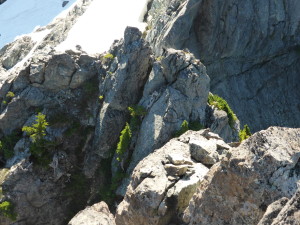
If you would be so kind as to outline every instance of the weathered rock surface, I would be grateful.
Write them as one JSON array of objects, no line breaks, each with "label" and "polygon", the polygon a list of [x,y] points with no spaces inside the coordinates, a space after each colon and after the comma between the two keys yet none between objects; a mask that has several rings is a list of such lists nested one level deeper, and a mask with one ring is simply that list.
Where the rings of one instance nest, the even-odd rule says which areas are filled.
[{"label": "weathered rock surface", "polygon": [[129,117],[128,107],[138,103],[139,100],[142,95],[143,88],[149,75],[149,70],[151,67],[151,50],[148,44],[141,38],[142,33],[137,28],[127,27],[124,33],[124,38],[112,48],[113,57],[110,67],[106,69],[106,74],[100,74],[104,77],[100,84],[100,95],[104,97],[103,104],[98,116],[95,131],[94,147],[93,151],[88,154],[86,158],[86,167],[85,172],[87,176],[92,176],[99,164],[100,157],[107,158],[110,153],[111,148],[116,146],[119,138],[119,135]]},{"label": "weathered rock surface", "polygon": [[265,212],[267,206],[277,200],[283,197],[291,198],[297,190],[297,183],[300,178],[299,168],[300,148],[300,130],[296,129],[275,127],[272,127],[255,134],[245,141],[238,147],[231,150],[231,157],[216,164],[211,168],[206,177],[201,183],[196,194],[193,197],[187,209],[185,210],[183,218],[186,223],[190,224],[257,224]]},{"label": "weathered rock surface", "polygon": [[111,214],[107,205],[105,202],[100,202],[88,207],[77,214],[76,214],[68,224],[69,225],[115,225],[114,216]]},{"label": "weathered rock surface", "polygon": [[273,220],[272,225],[282,225],[286,224],[295,225],[299,225],[300,223],[300,190],[298,189],[296,193],[294,195],[285,205],[280,212],[277,217]]},{"label": "weathered rock surface", "polygon": [[296,0],[286,1],[244,1],[232,0],[228,1],[216,0],[205,0],[201,1],[193,0],[179,0],[169,1],[153,0],[147,18],[149,28],[146,39],[153,45],[155,54],[160,55],[164,48],[182,49],[187,48],[201,60],[207,68],[207,72],[211,79],[211,92],[218,94],[227,100],[243,124],[248,123],[254,132],[274,125],[296,127],[300,127],[300,117],[295,118],[294,115],[299,113],[300,107],[299,103],[300,93],[296,85],[300,82],[299,74],[300,68],[300,57],[299,52],[300,40],[299,17],[300,2]]},{"label": "weathered rock surface", "polygon": [[282,209],[288,201],[289,199],[285,197],[282,198],[276,201],[269,205],[264,215],[263,214],[263,218],[259,221],[258,225],[271,225],[273,221],[277,216]]},{"label": "weathered rock surface", "polygon": [[174,136],[175,132],[180,129],[181,124],[184,120],[191,121],[196,121],[205,123],[205,111],[207,104],[207,100],[209,89],[209,78],[203,65],[200,61],[196,60],[192,54],[181,51],[177,51],[170,49],[162,57],[161,61],[154,64],[153,69],[147,82],[144,89],[143,97],[140,101],[140,105],[144,106],[148,111],[142,122],[136,146],[132,158],[130,168],[133,169],[139,161],[150,153],[155,149],[160,147]]},{"label": "weathered rock surface", "polygon": [[207,130],[202,130],[197,132],[193,131],[189,131],[178,138],[172,140],[156,151],[148,156],[139,163],[133,172],[130,184],[127,188],[127,191],[123,201],[119,205],[116,214],[116,225],[140,225],[169,224],[170,221],[178,222],[180,216],[188,205],[189,201],[195,192],[200,183],[208,172],[208,168],[202,164],[202,158],[197,158],[195,151],[196,146],[204,151],[210,151],[214,147],[215,159],[219,160],[218,158],[217,147],[221,150],[226,151],[231,148],[224,143],[218,135],[212,133]]},{"label": "weathered rock surface", "polygon": [[6,70],[10,69],[14,66],[26,56],[33,47],[35,43],[31,38],[32,37],[24,36],[15,41],[3,47],[0,51],[0,61],[2,65],[2,67],[6,69]]}]

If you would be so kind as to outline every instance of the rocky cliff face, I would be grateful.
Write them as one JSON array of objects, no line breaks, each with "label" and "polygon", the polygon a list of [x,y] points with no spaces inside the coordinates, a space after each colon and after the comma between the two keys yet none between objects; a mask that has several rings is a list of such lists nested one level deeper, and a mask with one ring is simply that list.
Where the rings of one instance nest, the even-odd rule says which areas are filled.
[{"label": "rocky cliff face", "polygon": [[148,13],[147,21],[149,30],[146,38],[154,47],[155,51],[158,55],[165,48],[171,47],[177,49],[187,48],[198,57],[206,65],[208,73],[211,79],[211,91],[218,94],[227,99],[241,120],[242,124],[250,124],[255,131],[267,128],[272,125],[277,125],[293,127],[299,127],[299,117],[294,117],[299,111],[299,92],[296,87],[299,82],[299,59],[300,31],[299,26],[300,20],[298,12],[300,5],[298,1],[268,1],[264,2],[258,1],[232,1],[206,0],[201,1],[193,0],[186,0],[166,1],[154,0]]},{"label": "rocky cliff face", "polygon": [[[171,1],[155,0],[148,2],[148,10],[145,17],[149,25],[144,33],[133,27],[126,27],[123,39],[114,42],[108,52],[90,55],[79,49],[56,52],[54,48],[66,38],[71,27],[87,8],[91,1],[81,0],[64,19],[59,19],[36,32],[50,31],[41,42],[36,42],[29,36],[24,36],[5,46],[0,51],[0,209],[0,223],[21,225],[32,224],[88,224],[144,225],[191,224],[285,224],[299,221],[299,185],[300,129],[274,127],[258,132],[242,143],[237,142],[240,123],[228,109],[227,103],[221,110],[216,101],[208,105],[209,92],[217,93],[226,98],[242,122],[257,130],[274,124],[299,127],[299,93],[296,88],[299,78],[298,74],[299,18],[295,11],[300,7],[296,1],[269,3],[268,7],[260,2],[175,0]],[[36,144],[22,130],[23,126],[32,127],[39,113],[44,114],[47,122],[43,141]],[[107,204],[115,215],[110,214]]]}]

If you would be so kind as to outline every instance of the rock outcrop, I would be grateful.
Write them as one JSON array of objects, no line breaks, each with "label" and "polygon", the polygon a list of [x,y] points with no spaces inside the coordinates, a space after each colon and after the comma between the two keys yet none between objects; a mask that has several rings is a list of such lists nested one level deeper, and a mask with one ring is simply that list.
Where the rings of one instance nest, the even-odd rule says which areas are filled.
[{"label": "rock outcrop", "polygon": [[107,205],[105,202],[100,202],[88,207],[77,214],[76,214],[68,224],[69,225],[115,225],[114,218],[115,217],[111,214]]},{"label": "rock outcrop", "polygon": [[123,201],[119,204],[116,214],[116,225],[148,225],[156,225],[169,224],[170,221],[178,222],[180,216],[188,205],[189,201],[195,192],[200,183],[209,170],[205,165],[210,166],[224,157],[230,148],[219,136],[206,130],[202,130],[197,132],[189,131],[178,138],[173,139],[159,149],[142,160],[133,171],[132,177]]},{"label": "rock outcrop", "polygon": [[187,48],[207,67],[207,72],[211,79],[211,91],[221,96],[227,100],[243,124],[247,123],[256,131],[275,125],[293,127],[299,127],[300,119],[293,116],[300,111],[298,100],[300,96],[297,86],[299,82],[300,60],[299,49],[300,43],[299,14],[300,4],[297,0],[273,2],[275,1],[258,2],[249,0],[245,1],[232,0],[228,1],[216,0],[179,0],[169,1],[153,0],[147,15],[148,29],[146,39],[152,44],[155,53],[159,55],[166,48],[182,49]]},{"label": "rock outcrop", "polygon": [[268,205],[283,197],[291,198],[297,190],[297,183],[300,178],[299,169],[300,147],[299,139],[300,135],[300,130],[286,128],[272,127],[267,130],[262,131],[255,134],[236,148],[231,149],[229,158],[213,166],[208,173],[204,181],[201,182],[197,192],[193,197],[183,216],[184,221],[189,224],[257,224],[263,216]]}]

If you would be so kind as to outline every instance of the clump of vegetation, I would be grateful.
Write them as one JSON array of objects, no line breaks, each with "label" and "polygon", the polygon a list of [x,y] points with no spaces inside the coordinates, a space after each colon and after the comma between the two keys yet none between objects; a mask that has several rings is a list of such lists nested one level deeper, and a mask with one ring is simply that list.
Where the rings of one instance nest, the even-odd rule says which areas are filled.
[{"label": "clump of vegetation", "polygon": [[36,117],[36,123],[35,123],[31,126],[23,126],[22,131],[28,133],[26,134],[30,136],[32,143],[30,147],[30,151],[34,161],[39,165],[42,166],[48,166],[51,160],[49,151],[47,150],[54,144],[44,139],[46,133],[46,129],[49,124],[46,120],[46,116],[42,113],[38,113]]},{"label": "clump of vegetation", "polygon": [[160,56],[156,58],[156,61],[161,61],[164,57],[165,56]]},{"label": "clump of vegetation", "polygon": [[9,91],[6,95],[4,100],[1,102],[4,104],[8,104],[10,101],[11,103],[11,101],[15,96],[15,94],[11,91]]},{"label": "clump of vegetation", "polygon": [[130,145],[132,134],[132,132],[136,131],[138,128],[141,122],[141,117],[145,116],[147,112],[146,112],[145,108],[139,105],[135,105],[135,106],[128,107],[128,109],[130,113],[131,118],[129,123],[126,123],[125,127],[121,132],[121,133],[118,145],[117,146],[116,152],[118,155],[117,160],[121,162],[121,158],[125,153],[129,147]]},{"label": "clump of vegetation", "polygon": [[13,132],[13,133],[9,135],[2,138],[2,140],[0,140],[0,150],[1,156],[2,154],[5,160],[6,160],[13,157],[14,155],[14,147],[20,138],[20,134],[17,132]]},{"label": "clump of vegetation", "polygon": [[232,110],[228,104],[224,99],[217,95],[214,95],[210,93],[208,97],[208,104],[216,107],[220,110],[222,110],[226,112],[228,117],[230,127],[233,128],[234,128],[234,123],[237,119],[237,117]]},{"label": "clump of vegetation", "polygon": [[204,127],[201,123],[197,121],[193,121],[189,123],[188,123],[185,119],[181,125],[180,129],[175,133],[175,137],[179,137],[180,136],[189,130],[198,131],[202,129],[204,129]]},{"label": "clump of vegetation", "polygon": [[113,54],[109,53],[106,54],[102,57],[105,59],[114,59],[115,56]]},{"label": "clump of vegetation", "polygon": [[248,125],[246,124],[242,130],[240,130],[239,135],[239,141],[241,142],[246,139],[250,137],[252,135],[250,129]]},{"label": "clump of vegetation", "polygon": [[0,204],[0,213],[6,217],[12,220],[13,221],[15,221],[17,217],[17,215],[14,211],[14,207],[13,204],[8,201],[5,201]]},{"label": "clump of vegetation", "polygon": [[129,147],[132,135],[131,129],[128,123],[127,122],[125,127],[121,132],[120,139],[118,144],[117,147],[116,152],[118,155],[117,160],[120,161],[121,161],[121,156],[123,156],[125,152],[126,152]]},{"label": "clump of vegetation", "polygon": [[15,97],[15,94],[13,92],[9,91],[6,95],[6,97],[11,99]]}]

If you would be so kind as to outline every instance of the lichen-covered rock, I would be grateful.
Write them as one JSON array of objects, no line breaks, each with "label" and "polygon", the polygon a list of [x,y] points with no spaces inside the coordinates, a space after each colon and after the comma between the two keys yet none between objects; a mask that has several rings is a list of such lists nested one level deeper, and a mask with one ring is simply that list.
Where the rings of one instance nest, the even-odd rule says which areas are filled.
[{"label": "lichen-covered rock", "polygon": [[136,167],[133,172],[130,183],[123,201],[119,205],[116,214],[116,225],[145,225],[149,224],[154,225],[156,224],[161,225],[168,224],[172,221],[177,223],[180,219],[180,216],[188,205],[191,198],[207,173],[209,169],[193,157],[191,146],[195,145],[195,140],[198,140],[197,145],[205,146],[208,142],[211,147],[213,142],[216,149],[218,147],[229,150],[230,147],[223,142],[218,135],[212,133],[207,130],[202,130],[197,132],[193,131],[189,131],[178,138],[172,140],[159,149],[142,160]]},{"label": "lichen-covered rock", "polygon": [[256,133],[238,147],[230,150],[231,157],[216,164],[211,168],[206,177],[201,183],[196,194],[193,197],[187,209],[185,210],[183,218],[186,223],[191,224],[257,224],[265,212],[267,206],[276,200],[283,197],[291,198],[297,190],[297,183],[300,178],[299,168],[300,148],[300,129],[273,127],[269,129]]},{"label": "lichen-covered rock", "polygon": [[111,214],[107,205],[105,202],[100,202],[86,208],[75,215],[68,224],[69,225],[115,225],[114,216]]}]

